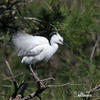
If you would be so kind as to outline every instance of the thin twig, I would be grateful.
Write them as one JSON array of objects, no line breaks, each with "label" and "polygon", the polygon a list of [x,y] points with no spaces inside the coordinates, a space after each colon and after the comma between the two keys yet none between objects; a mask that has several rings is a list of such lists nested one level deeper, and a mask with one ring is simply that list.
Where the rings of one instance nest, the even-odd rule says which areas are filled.
[{"label": "thin twig", "polygon": [[[23,17],[23,19],[32,21],[36,23],[38,22],[42,22],[42,21],[36,18],[30,17]],[[20,17],[15,16],[15,19],[18,19]]]},{"label": "thin twig", "polygon": [[48,78],[45,79],[41,80],[40,81],[42,82],[50,80],[54,80],[52,81],[56,80],[52,77]]},{"label": "thin twig", "polygon": [[[15,79],[18,77],[23,75],[23,72],[20,73],[14,76]],[[12,76],[8,77],[7,77],[2,80],[11,80],[11,78]]]},{"label": "thin twig", "polygon": [[10,85],[0,85],[0,87],[12,88],[11,87]]},{"label": "thin twig", "polygon": [[11,73],[11,78],[13,82],[14,86],[14,93],[13,93],[11,98],[12,98],[16,97],[18,90],[17,82],[16,81],[14,75],[10,66],[7,60],[5,58],[5,62],[8,68],[10,75]]},{"label": "thin twig", "polygon": [[100,84],[97,85],[87,93],[91,94],[94,94],[95,92],[100,90]]},{"label": "thin twig", "polygon": [[62,87],[70,85],[82,85],[80,84],[76,84],[68,83],[64,83],[66,84],[54,85],[50,85],[46,86],[49,88],[54,87]]},{"label": "thin twig", "polygon": [[82,91],[80,94],[79,93],[77,97],[85,98],[83,99],[85,100],[89,100],[94,97],[95,97],[94,94],[95,92],[100,91],[100,84],[96,85],[94,88],[90,89],[91,90],[84,93]]},{"label": "thin twig", "polygon": [[5,62],[8,68],[9,72],[11,75],[11,79],[14,81],[16,81],[13,73],[9,64],[7,60],[5,58]]},{"label": "thin twig", "polygon": [[56,87],[63,87],[67,85],[82,85],[80,84],[75,84],[65,83],[67,84],[55,85],[50,85],[46,86],[46,88],[41,88],[39,89],[35,92],[34,92],[23,98],[21,99],[24,100],[28,100],[34,98],[36,96],[38,96],[47,88]]},{"label": "thin twig", "polygon": [[90,57],[90,61],[92,62],[93,57],[97,46],[100,40],[100,36],[98,36],[94,46],[93,47]]}]

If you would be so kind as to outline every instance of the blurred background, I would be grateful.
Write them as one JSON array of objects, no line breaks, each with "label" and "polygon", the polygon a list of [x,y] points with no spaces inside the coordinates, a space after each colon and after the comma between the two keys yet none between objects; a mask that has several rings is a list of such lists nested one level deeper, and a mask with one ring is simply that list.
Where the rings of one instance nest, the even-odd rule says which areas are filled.
[{"label": "blurred background", "polygon": [[[48,84],[62,84],[67,83],[78,84],[80,85],[69,85],[64,87],[56,88],[50,88],[43,92],[41,96],[42,96],[43,100],[83,100],[85,99],[77,96],[81,93],[85,93],[93,88],[97,85],[100,84],[100,0],[0,0],[0,100],[8,100],[9,96],[13,93],[14,89],[9,72],[5,63],[5,59],[7,59],[11,67],[16,79],[18,83],[20,83],[24,80],[27,84],[28,82],[28,87],[26,91],[25,90],[25,95],[27,95],[32,92],[36,90],[36,84],[32,78],[28,69],[28,65],[21,64],[21,61],[22,57],[18,57],[13,45],[11,41],[12,37],[15,33],[17,30],[21,30],[30,34],[35,35],[39,35],[44,36],[50,39],[51,35],[49,34],[55,30],[49,25],[52,24],[56,27],[57,27],[59,34],[64,37],[64,40],[70,45],[71,49],[69,49],[63,46],[59,46],[59,50],[57,52],[48,63],[42,63],[38,65],[38,71],[39,77],[42,79],[52,76],[57,80],[48,82]],[[89,100],[100,100],[100,91],[98,91],[94,93],[93,97],[88,99]],[[39,100],[36,97],[35,100]]]}]

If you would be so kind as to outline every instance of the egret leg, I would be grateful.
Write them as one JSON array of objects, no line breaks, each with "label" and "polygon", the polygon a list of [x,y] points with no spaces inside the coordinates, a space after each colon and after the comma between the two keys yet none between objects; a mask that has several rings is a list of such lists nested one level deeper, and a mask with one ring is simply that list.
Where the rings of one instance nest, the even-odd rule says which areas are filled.
[{"label": "egret leg", "polygon": [[32,66],[32,68],[36,75],[38,76],[37,72],[37,68],[35,64],[33,64],[29,66]]},{"label": "egret leg", "polygon": [[36,75],[38,76],[37,69],[37,68],[35,64],[33,64],[33,69]]},{"label": "egret leg", "polygon": [[29,66],[30,70],[31,71],[33,76],[34,76],[35,79],[39,81],[39,79],[36,74],[33,68],[32,67],[31,63]]},{"label": "egret leg", "polygon": [[29,66],[30,70],[32,73],[33,78],[38,82],[39,82],[41,86],[45,88],[45,86],[40,80],[37,76],[33,69],[32,68],[31,63]]}]

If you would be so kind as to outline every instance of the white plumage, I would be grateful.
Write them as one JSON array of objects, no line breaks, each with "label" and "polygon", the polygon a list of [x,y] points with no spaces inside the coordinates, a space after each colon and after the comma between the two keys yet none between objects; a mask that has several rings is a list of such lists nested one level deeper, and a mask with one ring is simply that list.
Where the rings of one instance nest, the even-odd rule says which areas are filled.
[{"label": "white plumage", "polygon": [[17,48],[19,50],[18,55],[19,56],[23,56],[22,60],[21,62],[23,63],[34,64],[43,60],[47,61],[54,55],[58,48],[58,44],[63,44],[63,38],[57,33],[51,37],[50,44],[47,38],[40,36],[33,36],[29,34],[19,31],[17,33],[13,38],[13,42],[14,44]]}]

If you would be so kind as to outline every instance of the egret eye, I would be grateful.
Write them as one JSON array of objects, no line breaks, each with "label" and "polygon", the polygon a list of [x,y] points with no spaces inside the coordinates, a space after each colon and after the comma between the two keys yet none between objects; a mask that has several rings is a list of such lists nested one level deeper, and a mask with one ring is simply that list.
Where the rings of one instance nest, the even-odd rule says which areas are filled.
[{"label": "egret eye", "polygon": [[60,42],[63,42],[63,40],[59,39]]}]

